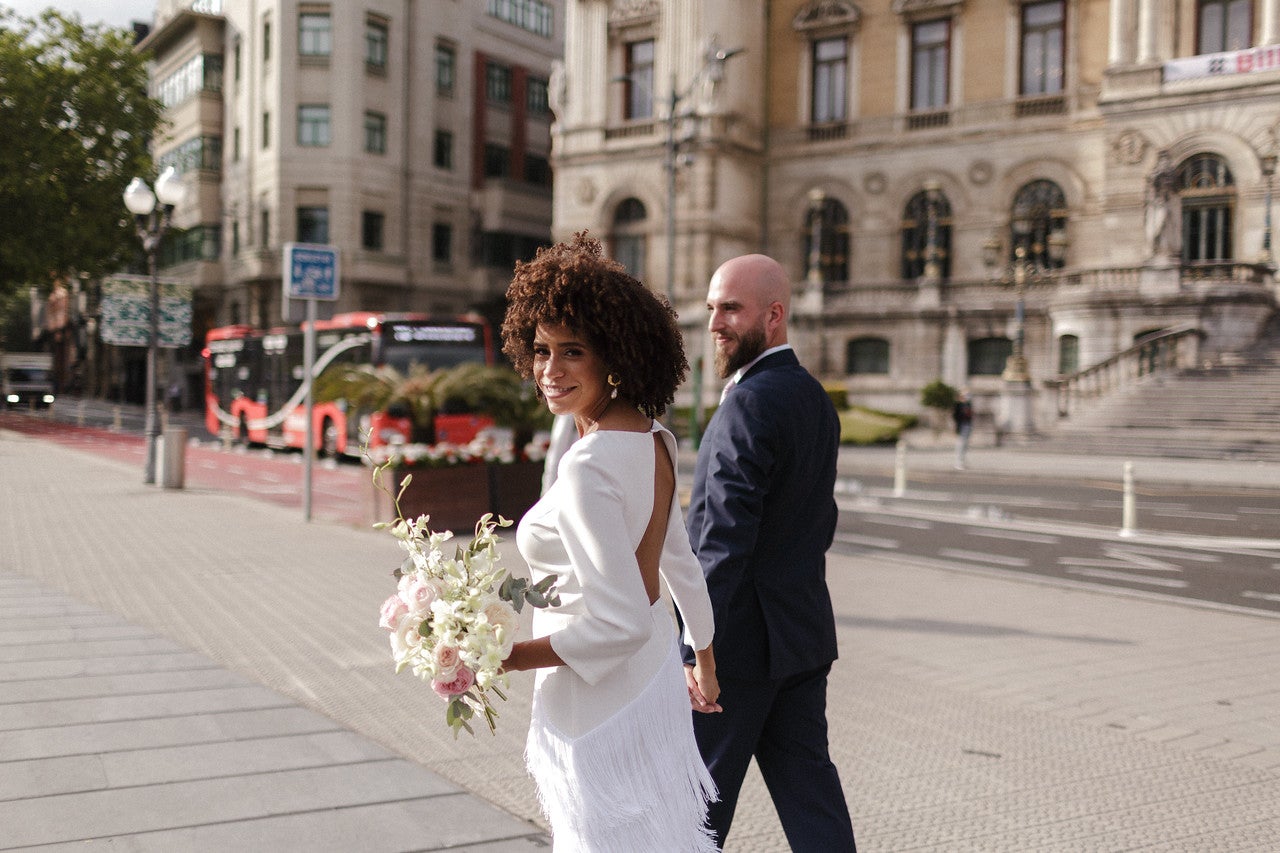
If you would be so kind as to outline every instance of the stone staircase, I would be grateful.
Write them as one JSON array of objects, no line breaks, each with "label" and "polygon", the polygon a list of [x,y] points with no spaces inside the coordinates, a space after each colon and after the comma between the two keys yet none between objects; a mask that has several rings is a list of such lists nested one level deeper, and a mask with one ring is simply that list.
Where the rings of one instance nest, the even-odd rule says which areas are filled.
[{"label": "stone staircase", "polygon": [[1043,435],[1027,444],[1039,451],[1101,455],[1203,459],[1253,460],[1280,463],[1280,320],[1278,316],[1257,343],[1244,352],[1225,357],[1212,366],[1154,375],[1130,388],[1113,394],[1053,423],[1040,425]]}]

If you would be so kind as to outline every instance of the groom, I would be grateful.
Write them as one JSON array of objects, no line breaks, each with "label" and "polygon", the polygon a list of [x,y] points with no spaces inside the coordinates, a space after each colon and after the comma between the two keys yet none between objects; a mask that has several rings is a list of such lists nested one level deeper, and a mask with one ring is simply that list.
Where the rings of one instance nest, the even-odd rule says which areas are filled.
[{"label": "groom", "polygon": [[768,787],[791,848],[798,853],[855,851],[853,830],[838,774],[829,757],[826,714],[827,675],[837,655],[833,610],[825,579],[825,552],[832,543],[837,515],[833,494],[839,433],[838,417],[823,387],[802,367],[786,339],[791,285],[781,265],[764,255],[748,255],[728,260],[712,276],[707,300],[718,374],[728,380],[725,397],[708,425],[698,456],[687,522],[690,539],[706,577],[716,619],[715,644],[722,714],[693,714],[699,747],[719,789],[720,801],[711,805],[709,822],[721,847],[728,833],[743,780],[753,755]]}]

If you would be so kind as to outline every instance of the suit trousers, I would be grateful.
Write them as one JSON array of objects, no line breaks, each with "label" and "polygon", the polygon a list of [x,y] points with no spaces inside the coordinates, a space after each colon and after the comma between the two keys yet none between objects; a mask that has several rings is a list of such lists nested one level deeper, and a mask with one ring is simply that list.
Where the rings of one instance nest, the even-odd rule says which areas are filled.
[{"label": "suit trousers", "polygon": [[692,714],[699,748],[718,787],[721,800],[710,805],[709,824],[722,848],[734,815],[740,790],[753,755],[770,793],[789,844],[796,853],[855,853],[855,843],[851,821],[838,773],[829,756],[826,711],[828,665],[778,680],[743,679],[723,676],[719,678],[721,714]]}]

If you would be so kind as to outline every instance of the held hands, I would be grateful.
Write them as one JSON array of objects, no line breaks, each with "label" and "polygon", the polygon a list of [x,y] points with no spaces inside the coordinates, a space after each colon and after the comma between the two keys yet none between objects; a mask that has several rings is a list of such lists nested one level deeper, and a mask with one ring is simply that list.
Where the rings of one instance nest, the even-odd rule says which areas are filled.
[{"label": "held hands", "polygon": [[717,702],[720,690],[715,671],[715,662],[711,647],[709,645],[706,649],[695,652],[696,664],[692,666],[685,665],[686,680],[692,709],[701,713],[716,713],[723,710]]}]

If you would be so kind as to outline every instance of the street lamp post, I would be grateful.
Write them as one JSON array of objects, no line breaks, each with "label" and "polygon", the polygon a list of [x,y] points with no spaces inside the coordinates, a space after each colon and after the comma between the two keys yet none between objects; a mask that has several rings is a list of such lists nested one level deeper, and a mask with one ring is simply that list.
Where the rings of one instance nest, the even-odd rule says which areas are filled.
[{"label": "street lamp post", "polygon": [[157,267],[157,256],[161,241],[170,224],[173,209],[185,197],[185,189],[179,180],[173,167],[167,167],[156,181],[154,193],[142,179],[134,177],[124,191],[124,204],[134,216],[136,231],[147,257],[149,276],[149,331],[146,369],[145,408],[145,428],[146,442],[144,466],[144,484],[155,484],[160,424],[157,388],[160,300]]},{"label": "street lamp post", "polygon": [[[1031,378],[1025,351],[1025,291],[1030,282],[1050,277],[1054,267],[1064,259],[1067,243],[1066,234],[1060,230],[1054,230],[1048,237],[1048,264],[1038,251],[1035,257],[1028,257],[1026,245],[1015,245],[1012,261],[1002,270],[998,269],[1002,247],[1000,239],[994,234],[983,244],[983,261],[1004,285],[1012,285],[1015,290],[1015,334],[1012,351],[1008,358],[1001,378],[1004,382],[1001,432],[1013,435],[1026,435],[1034,432],[1034,420],[1032,415]],[[1025,233],[1026,229],[1019,229],[1019,233]]]},{"label": "street lamp post", "polygon": [[[724,78],[724,66],[728,59],[742,52],[743,48],[719,49],[713,41],[704,56],[702,64],[684,89],[680,89],[675,73],[672,77],[667,103],[666,128],[663,163],[666,181],[666,295],[669,303],[675,306],[675,286],[676,178],[678,169],[693,158],[688,157],[682,161],[680,154],[681,140],[677,138],[677,126],[683,120],[701,118],[697,110],[681,112],[681,105],[692,96],[703,81],[718,85]],[[647,87],[647,81],[627,75],[614,78],[614,82],[626,82]]]},{"label": "street lamp post", "polygon": [[1264,226],[1262,249],[1263,263],[1270,267],[1275,267],[1271,243],[1272,231],[1271,211],[1272,205],[1272,185],[1278,159],[1276,154],[1268,154],[1261,157],[1261,169],[1266,182],[1265,189]]}]

